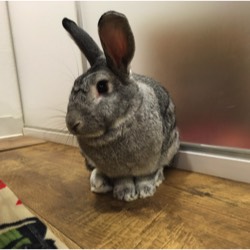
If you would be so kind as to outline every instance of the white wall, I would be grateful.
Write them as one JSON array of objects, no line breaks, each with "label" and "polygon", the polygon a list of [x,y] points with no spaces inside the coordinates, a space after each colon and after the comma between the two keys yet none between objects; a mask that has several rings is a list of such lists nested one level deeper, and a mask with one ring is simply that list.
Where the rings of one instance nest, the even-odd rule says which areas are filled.
[{"label": "white wall", "polygon": [[6,2],[0,2],[0,59],[0,138],[5,137],[21,134],[23,125],[22,118],[22,114],[20,101],[18,87],[14,57],[12,46],[11,35],[8,17],[7,6]]},{"label": "white wall", "polygon": [[[81,12],[83,26],[100,45],[97,29],[97,23],[101,15],[106,11],[111,9],[123,12],[128,18],[136,39],[136,50],[134,59],[132,63],[132,69],[136,72],[151,76],[160,81],[170,92],[176,104],[178,125],[181,131],[182,141],[240,147],[248,148],[250,116],[246,116],[250,109],[248,98],[249,88],[249,57],[249,3],[226,2],[122,2],[118,1],[104,2],[85,1],[76,3],[81,7]],[[23,107],[25,127],[54,130],[61,130],[65,128],[64,118],[69,94],[74,80],[82,71],[81,57],[80,52],[61,25],[61,20],[65,16],[77,21],[75,2],[9,2],[9,6]],[[215,118],[210,125],[211,115]],[[227,130],[221,128],[226,126]]]},{"label": "white wall", "polygon": [[9,2],[10,19],[12,27],[14,43],[21,93],[23,105],[25,128],[39,128],[53,130],[61,130],[65,129],[65,123],[64,119],[69,95],[74,80],[82,71],[82,66],[80,53],[62,26],[62,20],[64,16],[76,20],[76,8],[74,2]]}]

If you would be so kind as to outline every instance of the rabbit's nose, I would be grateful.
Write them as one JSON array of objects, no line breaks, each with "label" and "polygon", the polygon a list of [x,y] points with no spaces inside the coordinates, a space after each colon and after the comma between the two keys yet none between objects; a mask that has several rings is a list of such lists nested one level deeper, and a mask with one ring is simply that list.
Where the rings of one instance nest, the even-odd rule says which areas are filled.
[{"label": "rabbit's nose", "polygon": [[81,119],[77,118],[74,112],[69,112],[68,114],[67,112],[66,119],[66,124],[69,131],[71,133],[75,135],[79,134],[81,129],[83,125],[83,121]]},{"label": "rabbit's nose", "polygon": [[80,125],[80,121],[78,121],[74,123],[71,127],[71,131],[75,134],[77,134],[78,129]]},{"label": "rabbit's nose", "polygon": [[76,135],[80,134],[82,126],[82,122],[80,121],[70,121],[72,122],[67,122],[67,125],[68,129],[70,132],[71,133],[74,135]]}]

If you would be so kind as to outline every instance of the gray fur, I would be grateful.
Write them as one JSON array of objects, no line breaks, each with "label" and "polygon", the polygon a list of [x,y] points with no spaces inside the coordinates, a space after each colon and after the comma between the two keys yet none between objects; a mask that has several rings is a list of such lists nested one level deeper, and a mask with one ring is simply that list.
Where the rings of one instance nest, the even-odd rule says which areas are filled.
[{"label": "gray fur", "polygon": [[[97,51],[96,44],[87,37],[87,48],[80,48],[85,53],[88,49],[88,58],[92,58],[91,68],[85,73],[76,79],[69,99],[66,123],[70,132],[76,136],[82,153],[86,160],[87,166],[92,170],[90,181],[91,191],[101,193],[113,190],[114,197],[127,201],[152,196],[164,178],[163,173],[164,166],[169,165],[177,152],[179,147],[179,135],[176,126],[174,105],[167,91],[158,83],[150,78],[129,72],[129,64],[134,54],[134,38],[126,17],[119,13],[111,11],[104,14],[99,20],[99,34],[103,46],[105,57]],[[88,34],[75,27],[74,23],[74,29],[67,29],[78,45],[86,43],[80,41]],[[103,80],[107,86],[107,93],[98,93],[97,84]],[[111,36],[115,41],[111,39],[107,32],[118,32],[119,36]],[[64,27],[68,27],[70,21],[64,18]],[[116,44],[123,45],[115,48]],[[94,51],[93,56],[89,51]],[[113,23],[116,23],[115,29]]]}]

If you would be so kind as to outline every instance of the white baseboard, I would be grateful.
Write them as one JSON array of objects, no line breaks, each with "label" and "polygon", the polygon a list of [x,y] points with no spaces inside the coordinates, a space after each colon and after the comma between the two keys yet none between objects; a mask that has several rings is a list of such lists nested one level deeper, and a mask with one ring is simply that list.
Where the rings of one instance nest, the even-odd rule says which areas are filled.
[{"label": "white baseboard", "polygon": [[1,139],[13,137],[22,135],[23,122],[22,117],[5,116],[1,116],[0,119],[0,137]]},{"label": "white baseboard", "polygon": [[215,154],[202,153],[193,151],[186,151],[180,150],[179,156],[177,160],[177,167],[181,169],[188,170],[194,172],[210,175],[241,182],[250,183],[250,159],[242,159],[244,158],[226,156]]},{"label": "white baseboard", "polygon": [[[194,172],[210,175],[241,182],[250,183],[250,159],[245,158],[225,156],[216,154],[200,152],[191,151],[187,150],[180,150],[176,163],[177,168]],[[23,131],[24,135],[28,135],[40,138],[46,140],[69,145],[72,146],[77,146],[77,141],[73,136],[66,133],[60,133],[56,131],[51,131],[39,129],[29,128],[24,128]]]},{"label": "white baseboard", "polygon": [[42,129],[38,128],[32,128],[27,127],[23,128],[23,133],[24,135],[36,137],[41,139],[58,143],[77,147],[78,146],[76,138],[66,132],[62,132],[47,130]]}]

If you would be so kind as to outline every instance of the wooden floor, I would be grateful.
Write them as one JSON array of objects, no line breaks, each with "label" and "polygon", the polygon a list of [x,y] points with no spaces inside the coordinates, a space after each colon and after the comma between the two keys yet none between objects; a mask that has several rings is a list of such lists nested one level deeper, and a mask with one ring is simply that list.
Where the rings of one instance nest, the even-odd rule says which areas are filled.
[{"label": "wooden floor", "polygon": [[111,194],[103,195],[97,195],[90,192],[89,187],[89,172],[83,167],[83,160],[77,148],[23,137],[23,138],[0,141],[0,177],[23,202],[30,210],[44,220],[55,233],[71,248],[250,248],[250,185],[178,170],[167,170],[165,174],[166,180],[158,189],[154,197],[127,203],[115,200]]}]

